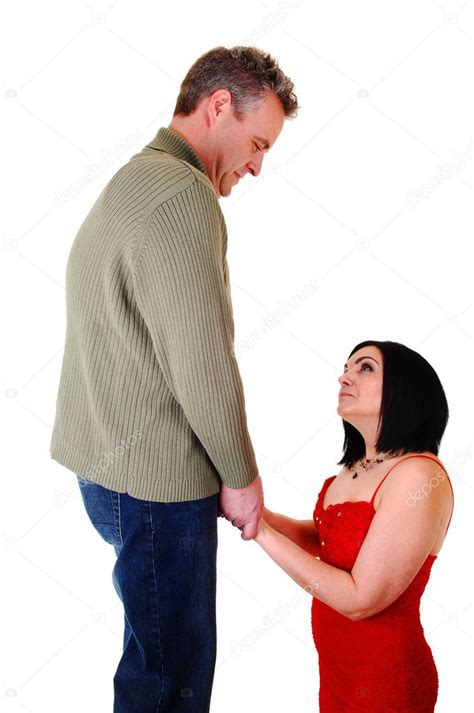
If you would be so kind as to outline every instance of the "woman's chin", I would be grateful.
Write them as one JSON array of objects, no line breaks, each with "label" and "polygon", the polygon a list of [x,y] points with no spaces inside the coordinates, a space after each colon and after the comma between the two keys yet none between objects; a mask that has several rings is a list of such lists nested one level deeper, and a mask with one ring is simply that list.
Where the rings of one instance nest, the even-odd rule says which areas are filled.
[{"label": "woman's chin", "polygon": [[348,411],[343,404],[340,404],[337,408],[337,414],[342,417],[344,417],[345,414],[349,412]]},{"label": "woman's chin", "polygon": [[349,422],[351,422],[351,410],[345,407],[345,406],[341,404],[341,405],[338,406],[337,411],[338,416]]}]

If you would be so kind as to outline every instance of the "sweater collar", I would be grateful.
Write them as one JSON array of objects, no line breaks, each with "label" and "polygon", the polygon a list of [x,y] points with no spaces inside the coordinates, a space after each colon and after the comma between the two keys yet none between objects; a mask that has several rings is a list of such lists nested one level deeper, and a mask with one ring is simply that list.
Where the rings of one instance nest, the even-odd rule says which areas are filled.
[{"label": "sweater collar", "polygon": [[161,127],[155,137],[147,146],[153,149],[164,151],[178,159],[186,161],[199,170],[207,176],[206,170],[199,157],[191,145],[181,136],[169,128]]}]

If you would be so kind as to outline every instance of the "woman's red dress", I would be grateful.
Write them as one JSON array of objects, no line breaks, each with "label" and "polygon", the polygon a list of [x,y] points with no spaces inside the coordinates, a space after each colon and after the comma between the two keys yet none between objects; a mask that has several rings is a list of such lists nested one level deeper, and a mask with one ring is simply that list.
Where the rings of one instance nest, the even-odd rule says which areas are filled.
[{"label": "woman's red dress", "polygon": [[[420,619],[420,600],[430,575],[431,568],[437,556],[430,554],[406,590],[389,606],[377,614],[355,621],[343,616],[327,605],[314,598],[312,604],[312,631],[319,658],[320,685],[319,698],[321,713],[352,713],[358,711],[377,713],[430,713],[434,710],[438,689],[438,676],[431,649],[425,639]],[[351,571],[375,513],[373,502],[378,489],[392,469],[390,469],[376,489],[370,501],[345,502],[330,505],[323,510],[325,492],[336,475],[326,479],[318,496],[313,518],[319,535],[321,560],[347,571]],[[446,473],[441,463],[430,456],[413,455],[408,457],[424,457],[436,461]]]}]

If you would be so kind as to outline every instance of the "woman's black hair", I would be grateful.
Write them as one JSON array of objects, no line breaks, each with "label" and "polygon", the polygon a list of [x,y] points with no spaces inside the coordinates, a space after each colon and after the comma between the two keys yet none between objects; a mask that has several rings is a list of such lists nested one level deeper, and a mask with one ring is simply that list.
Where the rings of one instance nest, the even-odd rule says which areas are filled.
[{"label": "woman's black hair", "polygon": [[[401,455],[409,452],[418,453],[428,451],[437,455],[440,443],[448,421],[449,413],[447,401],[443,387],[434,369],[420,354],[398,342],[369,340],[362,342],[353,348],[349,356],[366,346],[376,346],[383,354],[383,384],[378,439],[375,446],[377,453],[387,453],[391,455]],[[339,463],[350,467],[358,460],[365,457],[365,443],[363,437],[356,428],[343,419],[345,437],[343,447],[343,456]]]}]

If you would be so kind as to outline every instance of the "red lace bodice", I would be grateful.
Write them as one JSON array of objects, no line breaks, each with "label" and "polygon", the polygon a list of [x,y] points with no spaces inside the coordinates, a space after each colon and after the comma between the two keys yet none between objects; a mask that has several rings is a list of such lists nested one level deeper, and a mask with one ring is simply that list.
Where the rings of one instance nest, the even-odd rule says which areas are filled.
[{"label": "red lace bodice", "polygon": [[[353,621],[316,599],[312,600],[312,624],[313,636],[319,657],[320,683],[320,713],[350,713],[357,711],[367,711],[385,713],[405,712],[430,713],[434,710],[438,687],[438,677],[431,650],[425,639],[420,619],[419,606],[436,555],[430,554],[408,587],[391,605],[373,616]],[[375,491],[370,501],[342,502],[323,507],[325,492],[336,476],[326,478],[319,494],[313,516],[320,543],[318,556],[324,561],[336,567],[351,571],[375,513],[373,502],[378,489],[392,469],[390,469]],[[413,455],[407,457],[425,457],[443,464],[429,456]]]}]

